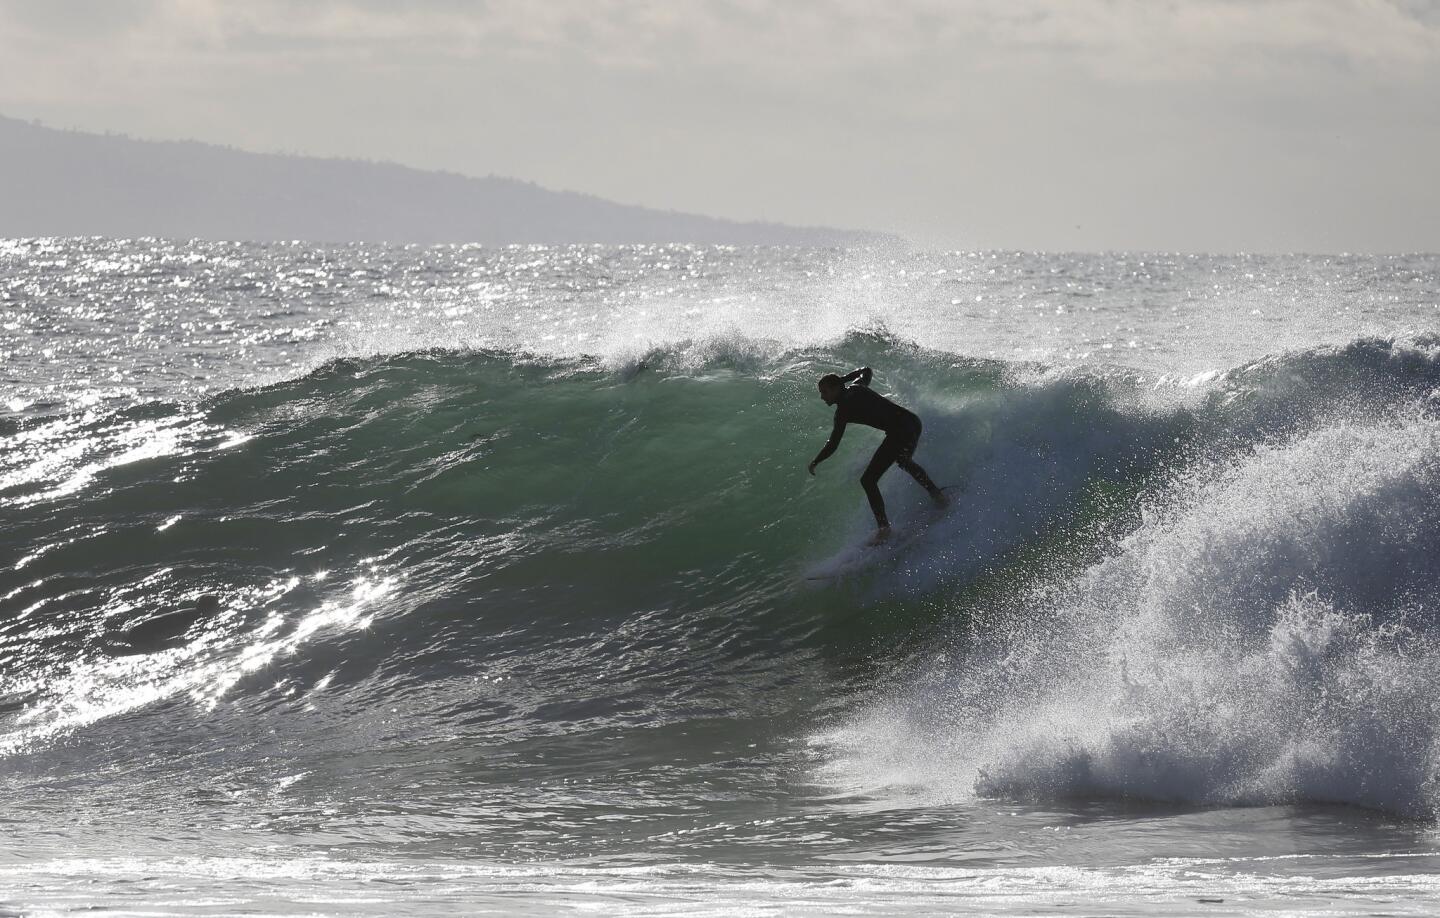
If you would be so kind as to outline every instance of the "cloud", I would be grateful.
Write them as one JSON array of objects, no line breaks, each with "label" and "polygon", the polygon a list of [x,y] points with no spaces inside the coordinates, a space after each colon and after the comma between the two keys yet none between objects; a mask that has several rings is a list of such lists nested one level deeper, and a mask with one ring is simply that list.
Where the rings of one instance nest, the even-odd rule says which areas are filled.
[{"label": "cloud", "polygon": [[144,24],[153,22],[157,4],[148,0],[122,0],[112,3],[98,2],[94,0],[50,0],[40,3],[23,0],[0,0],[0,16],[9,26],[7,32],[23,29],[79,38],[110,35]]},{"label": "cloud", "polygon": [[998,71],[1056,64],[1115,81],[1172,78],[1232,79],[1299,71],[1327,63],[1399,79],[1440,62],[1440,18],[1435,4],[1411,0],[987,0],[713,0],[686,3],[669,0],[493,0],[480,6],[444,2],[396,7],[332,0],[311,13],[322,34],[431,36],[436,47],[462,54],[480,49],[582,56],[606,66],[659,69],[732,68],[771,74],[863,72],[948,60],[948,69]]},{"label": "cloud", "polygon": [[1328,64],[1390,78],[1404,78],[1440,64],[1440,5],[1432,0],[890,0],[882,5],[867,0],[520,0],[385,2],[378,0],[118,0],[0,0],[0,14],[22,29],[74,42],[114,40],[169,54],[253,53],[263,48],[294,55],[422,53],[460,59],[482,54],[583,59],[601,67],[640,70],[740,68],[745,74],[771,75],[860,73],[946,59],[951,70],[1005,71],[1041,65],[1067,67],[1106,80],[1229,79],[1299,71]]}]

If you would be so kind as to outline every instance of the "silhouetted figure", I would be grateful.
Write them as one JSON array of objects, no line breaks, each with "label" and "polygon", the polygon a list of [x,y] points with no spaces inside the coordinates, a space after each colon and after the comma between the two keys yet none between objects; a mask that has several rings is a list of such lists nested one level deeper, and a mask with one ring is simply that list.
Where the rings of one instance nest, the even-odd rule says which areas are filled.
[{"label": "silhouetted figure", "polygon": [[193,608],[166,613],[143,621],[124,630],[120,638],[130,646],[122,652],[126,654],[147,653],[180,646],[197,623],[213,620],[221,611],[220,599],[213,594],[203,594],[197,599]]},{"label": "silhouetted figure", "polygon": [[863,367],[841,377],[831,373],[824,376],[817,383],[820,396],[826,404],[835,406],[834,425],[830,437],[807,469],[814,476],[816,466],[834,454],[848,423],[854,422],[882,430],[886,435],[860,479],[877,523],[877,533],[872,541],[879,542],[890,536],[890,525],[878,484],[879,480],[893,462],[925,488],[937,505],[945,507],[949,499],[912,458],[922,430],[921,420],[913,413],[868,388],[873,375],[871,368]]}]

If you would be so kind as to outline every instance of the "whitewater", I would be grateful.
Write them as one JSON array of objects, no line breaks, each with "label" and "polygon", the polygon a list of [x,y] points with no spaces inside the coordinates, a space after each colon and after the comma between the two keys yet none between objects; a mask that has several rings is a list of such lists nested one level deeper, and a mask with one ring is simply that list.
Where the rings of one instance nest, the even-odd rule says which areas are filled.
[{"label": "whitewater", "polygon": [[[1430,915],[1440,900],[1440,257],[989,253],[673,246],[441,247],[91,239],[0,241],[0,915],[631,914]],[[858,543],[872,524],[857,480],[879,436],[855,429],[814,480],[804,472],[831,425],[813,380],[860,366],[926,422],[917,458],[941,484],[964,485],[953,509],[900,552],[829,582],[805,574]],[[925,494],[894,470],[882,485],[897,524],[926,519]]]}]

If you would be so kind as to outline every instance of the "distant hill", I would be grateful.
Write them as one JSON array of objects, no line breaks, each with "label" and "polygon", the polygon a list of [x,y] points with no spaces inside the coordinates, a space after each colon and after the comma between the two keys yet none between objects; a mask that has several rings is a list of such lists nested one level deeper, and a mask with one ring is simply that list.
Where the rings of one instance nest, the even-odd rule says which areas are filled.
[{"label": "distant hill", "polygon": [[234,240],[303,240],[320,242],[629,243],[663,242],[778,245],[855,245],[883,241],[881,234],[754,222],[739,222],[618,204],[588,195],[551,191],[529,183],[503,178],[474,178],[383,163],[253,153],[194,142],[157,142],[50,128],[0,116],[0,237],[93,235],[119,237],[148,236]]}]

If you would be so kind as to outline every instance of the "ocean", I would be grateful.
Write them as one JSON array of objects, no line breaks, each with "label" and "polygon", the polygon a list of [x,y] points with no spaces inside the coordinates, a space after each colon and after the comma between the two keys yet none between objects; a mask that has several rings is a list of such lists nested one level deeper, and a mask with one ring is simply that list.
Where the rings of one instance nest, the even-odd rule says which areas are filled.
[{"label": "ocean", "polygon": [[[972,253],[673,246],[438,247],[38,239],[0,241],[0,914],[231,915],[926,915],[1432,915],[1440,901],[1440,257]],[[860,366],[926,423],[916,458],[938,482],[964,488],[942,518],[901,471],[882,483],[904,545],[817,581],[874,526],[857,480],[880,434],[856,427],[813,479],[805,469],[831,427],[813,380]]]}]

